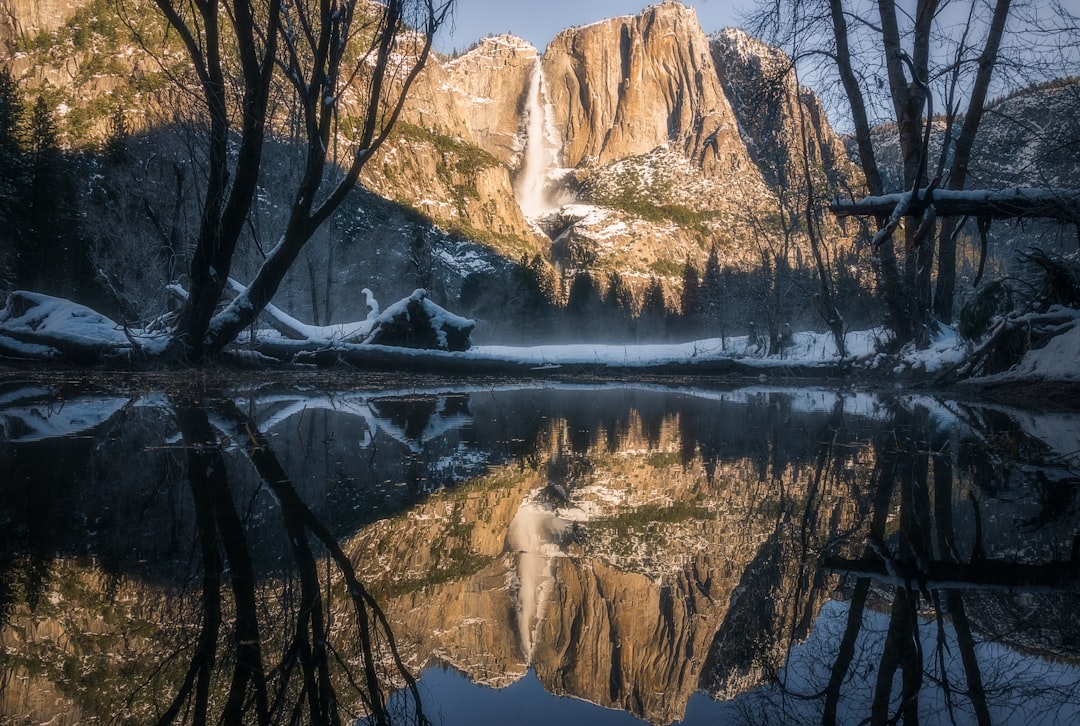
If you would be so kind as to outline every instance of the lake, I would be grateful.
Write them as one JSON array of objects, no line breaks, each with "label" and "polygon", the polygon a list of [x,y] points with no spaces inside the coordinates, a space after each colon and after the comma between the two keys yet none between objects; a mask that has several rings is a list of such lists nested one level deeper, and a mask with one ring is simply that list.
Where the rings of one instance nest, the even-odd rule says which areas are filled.
[{"label": "lake", "polygon": [[1080,709],[1080,415],[902,393],[761,386],[467,382],[301,379],[294,383],[167,383],[165,378],[101,386],[47,379],[7,379],[0,391],[0,723],[518,723],[522,724],[909,723],[1077,723]]}]

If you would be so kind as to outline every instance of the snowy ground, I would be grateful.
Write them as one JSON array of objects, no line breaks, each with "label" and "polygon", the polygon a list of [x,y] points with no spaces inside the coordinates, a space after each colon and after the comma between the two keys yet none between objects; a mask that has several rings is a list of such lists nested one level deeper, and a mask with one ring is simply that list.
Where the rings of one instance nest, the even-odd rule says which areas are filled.
[{"label": "snowy ground", "polygon": [[[476,346],[465,352],[427,351],[346,343],[314,336],[328,346],[345,350],[374,350],[403,359],[422,357],[429,366],[443,360],[456,363],[505,363],[536,370],[573,366],[642,370],[680,364],[696,365],[727,361],[737,362],[742,369],[761,369],[763,374],[788,368],[831,369],[842,362],[864,370],[891,375],[933,376],[961,362],[970,349],[951,328],[943,328],[928,348],[919,351],[912,346],[891,357],[876,352],[884,333],[881,329],[851,332],[846,335],[847,355],[842,361],[830,334],[809,332],[795,333],[793,343],[779,355],[766,356],[762,345],[745,336],[707,339],[677,344],[627,345],[575,344],[522,347],[488,345]],[[29,335],[47,335],[51,341],[91,342],[122,347],[138,345],[151,352],[160,342],[160,338],[144,337],[79,304],[57,298],[21,293],[30,310],[0,309],[0,348],[24,354],[28,358],[41,358],[46,346],[29,342]],[[1080,323],[1051,340],[1045,347],[1029,352],[1011,371],[992,377],[993,382],[1054,381],[1080,382]],[[361,324],[369,328],[379,308],[372,304],[372,316]],[[281,340],[275,331],[265,331],[266,338]]]},{"label": "snowy ground", "polygon": [[[830,333],[803,332],[794,334],[794,342],[779,355],[766,356],[762,345],[753,342],[745,336],[706,339],[677,344],[637,345],[609,345],[587,344],[547,345],[528,347],[476,346],[467,353],[481,359],[504,359],[540,367],[577,364],[633,368],[728,359],[735,360],[744,365],[766,370],[789,367],[832,367],[842,362]],[[942,335],[926,350],[905,350],[899,358],[888,358],[875,352],[878,343],[884,334],[882,330],[848,332],[845,340],[847,351],[846,361],[873,369],[889,364],[896,374],[909,371],[935,373],[961,360],[967,348],[951,330]]]}]

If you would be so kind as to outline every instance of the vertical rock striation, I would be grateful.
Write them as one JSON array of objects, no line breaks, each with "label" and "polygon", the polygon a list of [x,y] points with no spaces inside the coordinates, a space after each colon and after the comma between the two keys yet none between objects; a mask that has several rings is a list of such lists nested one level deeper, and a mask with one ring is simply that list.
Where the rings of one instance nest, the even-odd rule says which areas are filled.
[{"label": "vertical rock striation", "polygon": [[70,18],[82,7],[88,4],[91,0],[0,0],[0,47],[11,48],[17,39],[25,37],[33,37],[37,32],[54,30]]},{"label": "vertical rock striation", "polygon": [[611,19],[558,34],[547,49],[544,62],[550,93],[566,142],[564,156],[569,167],[591,162],[601,165],[666,146],[679,150],[709,174],[736,172],[751,167],[739,133],[738,122],[721,88],[706,39],[693,10],[673,1],[648,7],[641,15]]}]

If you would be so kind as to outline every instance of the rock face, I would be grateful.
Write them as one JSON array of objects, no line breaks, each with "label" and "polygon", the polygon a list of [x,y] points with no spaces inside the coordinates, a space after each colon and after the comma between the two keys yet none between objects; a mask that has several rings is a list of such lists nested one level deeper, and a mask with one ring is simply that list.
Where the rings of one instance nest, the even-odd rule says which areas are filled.
[{"label": "rock face", "polygon": [[0,46],[10,47],[18,38],[31,37],[40,31],[51,31],[58,27],[71,17],[82,7],[89,4],[90,0],[0,0]]},{"label": "rock face", "polygon": [[801,128],[806,127],[806,144],[811,165],[835,177],[854,178],[854,170],[844,147],[829,125],[820,102],[811,90],[799,87],[791,61],[781,50],[756,40],[740,29],[728,28],[710,37],[710,48],[719,77],[747,138],[747,150],[772,190],[796,187],[803,170],[804,158]]},{"label": "rock face", "polygon": [[672,1],[647,8],[640,16],[616,18],[577,29],[565,30],[554,38],[545,53],[544,68],[557,120],[565,139],[564,158],[568,167],[589,163],[604,164],[665,146],[679,150],[709,174],[750,169],[746,148],[739,136],[738,123],[724,94],[709,51],[709,45],[693,10]]},{"label": "rock face", "polygon": [[521,106],[538,51],[529,44],[510,35],[487,39],[468,53],[444,65],[432,57],[411,90],[397,133],[374,163],[364,168],[363,184],[382,196],[411,206],[442,227],[479,242],[516,261],[522,255],[546,254],[544,238],[527,222],[514,198],[512,176],[522,144],[519,133]]},{"label": "rock face", "polygon": [[670,288],[678,284],[674,272],[687,260],[701,267],[712,245],[717,245],[725,264],[744,264],[755,254],[745,243],[754,231],[753,221],[768,216],[772,195],[741,131],[740,110],[753,114],[759,109],[734,107],[723,79],[742,71],[720,72],[693,10],[673,1],[646,8],[640,15],[616,18],[558,34],[545,52],[543,67],[556,124],[563,138],[562,163],[576,169],[580,200],[600,209],[578,216],[582,224],[564,216],[547,228],[555,240],[554,257],[565,269],[629,273],[639,288],[652,276],[667,277]]},{"label": "rock face", "polygon": [[526,100],[525,96],[540,53],[530,44],[514,36],[503,35],[483,39],[475,49],[447,63],[444,67],[447,79],[446,90],[456,96],[464,112],[463,119],[475,142],[507,166],[516,169],[519,164],[524,141],[521,136]]},{"label": "rock face", "polygon": [[[568,278],[581,269],[603,276],[618,270],[639,293],[653,275],[676,293],[684,261],[702,268],[712,246],[717,245],[723,265],[754,269],[761,262],[756,240],[775,232],[767,228],[782,191],[798,189],[793,180],[803,178],[798,127],[807,122],[811,165],[833,177],[846,175],[845,155],[812,93],[797,86],[785,55],[733,30],[707,38],[690,8],[668,0],[640,13],[560,32],[542,54],[524,40],[505,35],[485,39],[453,60],[432,57],[413,87],[394,136],[364,170],[362,182],[367,189],[418,214],[428,225],[485,248],[510,262],[539,257]],[[171,84],[135,43],[96,36],[92,26],[80,56],[60,33],[52,47],[7,59],[26,92],[48,85],[60,109],[77,111],[64,117],[62,131],[69,144],[100,143],[117,106],[138,131],[169,120],[153,121],[154,92],[168,94]],[[0,0],[11,28],[53,27],[64,20],[79,3]],[[547,185],[545,204],[527,204],[521,189],[540,180]],[[530,144],[548,144],[540,155],[529,154]],[[90,102],[111,112],[94,118]],[[109,64],[91,64],[90,58],[113,58]],[[418,278],[412,286],[432,287],[433,282]],[[161,22],[148,12],[140,23]]]},{"label": "rock face", "polygon": [[[614,457],[607,453],[608,441],[578,453],[572,465],[558,459],[566,452],[538,451],[539,468],[507,466],[458,490],[441,493],[399,518],[381,521],[350,542],[350,557],[373,566],[365,576],[386,599],[386,610],[409,666],[418,669],[440,662],[450,664],[477,682],[500,689],[523,677],[531,667],[546,690],[622,710],[653,723],[670,723],[684,718],[687,701],[708,679],[711,694],[729,699],[761,684],[785,660],[786,639],[773,648],[765,634],[788,632],[802,603],[815,613],[822,595],[816,591],[808,604],[795,595],[800,573],[787,570],[779,553],[787,536],[768,515],[779,495],[749,460],[725,464],[710,475],[699,460],[684,465],[679,454],[680,432],[676,420],[663,423],[650,439],[633,417]],[[664,508],[707,511],[708,515],[648,525],[648,535],[634,525],[636,516],[658,503]],[[562,466],[581,469],[573,484],[552,494],[549,477]],[[749,633],[731,622],[735,606],[757,607]],[[552,441],[566,441],[562,421],[553,424]],[[716,648],[719,635],[726,636],[730,649]],[[796,466],[794,476],[809,476],[811,471]],[[375,565],[388,556],[393,566]]]}]

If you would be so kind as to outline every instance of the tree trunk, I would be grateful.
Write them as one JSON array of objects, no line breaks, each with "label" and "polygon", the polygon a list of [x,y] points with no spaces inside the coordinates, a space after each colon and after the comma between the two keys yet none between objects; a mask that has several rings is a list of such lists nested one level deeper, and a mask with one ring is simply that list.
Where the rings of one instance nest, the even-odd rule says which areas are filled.
[{"label": "tree trunk", "polygon": [[[859,161],[870,195],[877,196],[884,194],[884,185],[874,150],[869,119],[859,78],[852,64],[846,13],[842,0],[830,0],[830,13],[836,45],[835,59],[841,81],[851,110],[859,156]],[[887,239],[876,252],[876,265],[885,302],[889,324],[897,338],[904,339],[910,338],[910,316],[905,302],[906,298],[892,239]],[[877,225],[879,229],[884,223],[884,214],[878,216]]]},{"label": "tree trunk", "polygon": [[[939,0],[918,0],[912,35],[912,53],[910,59],[902,50],[895,0],[879,0],[878,4],[884,48],[884,55],[899,137],[904,174],[904,189],[914,190],[925,184],[928,151],[923,126],[931,122],[930,118],[922,119],[929,92],[927,87],[930,35]],[[922,303],[929,300],[921,291],[914,228],[906,225],[904,236],[905,246],[903,284],[898,287],[887,286],[886,295],[899,298],[890,301],[890,310],[895,309],[906,318],[898,325],[894,322],[893,327],[901,342],[915,340],[921,345],[926,343],[924,332],[928,311]],[[905,64],[909,66],[912,78],[908,79],[904,71]]]},{"label": "tree trunk", "polygon": [[[1011,0],[997,0],[985,46],[979,58],[978,69],[960,134],[957,139],[947,184],[948,189],[962,190],[966,183],[970,159],[977,131],[983,115],[989,85],[997,60],[998,52],[1011,5]],[[956,223],[948,219],[941,227],[938,238],[938,274],[934,298],[934,312],[940,320],[947,323],[952,321],[955,292],[956,268]]]},{"label": "tree trunk", "polygon": [[[155,0],[156,5],[183,42],[199,79],[209,123],[207,183],[200,220],[200,228],[190,269],[189,295],[179,315],[172,346],[174,352],[189,362],[200,362],[206,354],[206,332],[229,276],[233,255],[253,198],[260,168],[270,87],[277,49],[280,0],[270,0],[264,27],[258,28],[249,2],[240,0],[230,3],[228,13],[221,13],[219,0],[188,5],[177,0]],[[234,169],[230,170],[228,150],[230,123],[222,43],[234,39],[240,60],[243,84],[240,142]],[[198,17],[185,18],[183,14],[189,7],[197,9]],[[224,32],[220,24],[227,17],[232,33]],[[264,41],[261,54],[258,47],[259,41]]]},{"label": "tree trunk", "polygon": [[[183,43],[201,85],[202,99],[209,122],[207,184],[190,272],[189,294],[179,316],[169,350],[178,357],[194,364],[217,353],[249,325],[272,297],[300,251],[318,227],[330,217],[357,182],[362,168],[386,139],[401,112],[409,89],[429,56],[433,34],[448,17],[454,0],[411,3],[407,0],[370,4],[349,0],[340,3],[272,0],[256,9],[251,0],[203,0],[191,3],[181,0],[153,0]],[[299,101],[307,150],[304,172],[278,246],[270,253],[248,291],[215,316],[226,286],[236,246],[250,213],[261,165],[271,84],[276,67]],[[348,84],[362,104],[360,132],[351,164],[340,181],[331,186],[325,177],[340,94]],[[235,53],[241,72],[235,87],[227,83],[223,47]],[[239,148],[232,160],[228,152],[231,119],[239,119]],[[409,55],[406,45],[415,40],[413,64],[403,75],[397,61]],[[362,24],[374,32],[366,42],[356,26]],[[359,58],[357,68],[341,67],[350,58]],[[241,97],[238,108],[232,101],[234,92]]]},{"label": "tree trunk", "polygon": [[830,206],[830,211],[838,217],[857,216],[869,216],[878,217],[891,214],[902,201],[908,204],[904,216],[920,218],[931,204],[940,217],[970,217],[984,219],[1024,219],[1045,218],[1073,224],[1080,223],[1080,190],[1070,189],[1061,190],[1014,188],[997,191],[991,190],[935,190],[930,194],[927,189],[920,189],[917,198],[906,199],[907,192],[868,197],[862,200],[836,200]]},{"label": "tree trunk", "polygon": [[422,44],[412,66],[399,82],[396,76],[398,70],[394,65],[401,49],[396,46],[399,34],[405,27],[405,0],[394,0],[383,7],[383,19],[370,50],[372,67],[367,81],[363,125],[350,166],[343,177],[316,206],[316,199],[323,186],[335,109],[327,100],[340,90],[336,84],[345,43],[341,34],[348,32],[348,22],[339,13],[324,9],[321,31],[311,72],[313,82],[309,85],[303,81],[300,56],[289,43],[290,79],[303,104],[308,149],[304,174],[296,193],[287,224],[278,244],[270,251],[247,290],[211,320],[206,333],[206,353],[217,354],[251,324],[276,293],[282,281],[306,243],[320,226],[325,223],[357,183],[361,170],[388,137],[404,106],[409,90],[425,64],[430,53],[434,32],[447,17],[452,2],[428,6]]}]

